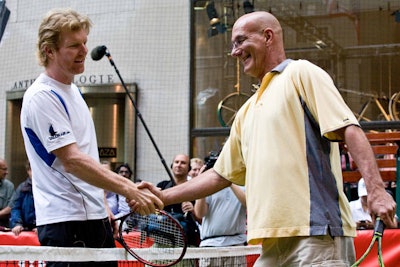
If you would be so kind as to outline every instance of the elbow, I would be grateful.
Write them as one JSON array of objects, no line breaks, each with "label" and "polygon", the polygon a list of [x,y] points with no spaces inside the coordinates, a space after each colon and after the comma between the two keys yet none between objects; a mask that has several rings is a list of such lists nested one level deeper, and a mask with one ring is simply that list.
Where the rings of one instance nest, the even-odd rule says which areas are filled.
[{"label": "elbow", "polygon": [[59,158],[64,168],[64,170],[68,173],[74,174],[77,173],[78,169],[80,168],[79,161],[77,157],[70,156],[70,157]]},{"label": "elbow", "polygon": [[69,173],[76,173],[77,170],[78,172],[81,165],[82,165],[85,158],[80,151],[75,143],[68,145],[60,148],[53,151],[52,152],[57,158],[61,163],[65,171]]},{"label": "elbow", "polygon": [[335,133],[340,136],[342,140],[344,140],[347,144],[347,141],[355,137],[355,138],[359,138],[360,133],[362,134],[364,133],[362,129],[358,126],[354,125],[350,125],[343,128],[336,130]]},{"label": "elbow", "polygon": [[75,173],[75,169],[77,169],[77,167],[73,160],[64,160],[63,159],[62,164],[64,168],[67,173],[73,173],[71,174]]}]

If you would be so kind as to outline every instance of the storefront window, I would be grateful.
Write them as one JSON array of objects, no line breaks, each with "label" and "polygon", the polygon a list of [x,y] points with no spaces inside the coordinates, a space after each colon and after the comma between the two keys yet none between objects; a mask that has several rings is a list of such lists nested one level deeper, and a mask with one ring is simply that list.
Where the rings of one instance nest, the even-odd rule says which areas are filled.
[{"label": "storefront window", "polygon": [[254,86],[258,81],[243,74],[241,64],[238,69],[237,61],[230,56],[231,40],[231,29],[235,20],[246,12],[262,10],[272,12],[279,20],[283,28],[285,46],[288,58],[308,60],[323,68],[330,74],[345,100],[361,121],[399,120],[400,98],[397,94],[400,90],[400,47],[400,24],[399,15],[400,5],[399,1],[350,0],[340,1],[317,0],[301,1],[286,0],[256,1],[216,1],[195,1],[193,6],[195,43],[194,62],[194,83],[192,105],[192,155],[201,157],[221,148],[229,129],[232,116],[239,105],[254,93]]}]

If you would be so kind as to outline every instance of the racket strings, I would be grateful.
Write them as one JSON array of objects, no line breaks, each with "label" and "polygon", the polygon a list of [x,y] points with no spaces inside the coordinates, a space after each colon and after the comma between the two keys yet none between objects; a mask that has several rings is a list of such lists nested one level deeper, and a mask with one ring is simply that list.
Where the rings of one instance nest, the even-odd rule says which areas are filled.
[{"label": "racket strings", "polygon": [[161,214],[152,214],[148,216],[142,216],[138,214],[132,214],[125,219],[120,227],[120,235],[125,243],[130,249],[132,254],[133,254],[144,260],[154,266],[166,266],[175,262],[183,253],[186,248],[186,239],[181,227],[176,221],[164,214],[160,213]]}]

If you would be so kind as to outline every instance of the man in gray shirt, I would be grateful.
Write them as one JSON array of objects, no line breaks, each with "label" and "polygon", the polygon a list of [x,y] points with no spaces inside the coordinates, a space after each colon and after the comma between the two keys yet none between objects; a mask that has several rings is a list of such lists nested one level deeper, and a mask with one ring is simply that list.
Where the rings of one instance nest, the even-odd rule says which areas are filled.
[{"label": "man in gray shirt", "polygon": [[11,211],[10,202],[12,196],[14,191],[14,184],[10,181],[6,179],[5,179],[8,173],[8,168],[5,160],[1,158],[0,159],[0,226],[7,227],[9,227],[9,219]]}]

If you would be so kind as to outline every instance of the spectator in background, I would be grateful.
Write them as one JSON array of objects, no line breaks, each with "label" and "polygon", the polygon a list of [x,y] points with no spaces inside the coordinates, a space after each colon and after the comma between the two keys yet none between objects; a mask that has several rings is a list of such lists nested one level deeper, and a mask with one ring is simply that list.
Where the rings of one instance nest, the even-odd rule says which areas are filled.
[{"label": "spectator in background", "polygon": [[198,158],[194,158],[190,159],[190,170],[188,174],[189,174],[190,178],[193,178],[197,176],[200,172],[200,171],[204,164],[204,161],[202,159]]},{"label": "spectator in background", "polygon": [[[198,246],[200,239],[200,232],[198,228],[196,223],[197,217],[194,211],[194,202],[185,201],[183,202],[174,204],[164,207],[164,210],[168,212],[180,221],[180,222],[185,229],[188,240],[188,244],[191,246]],[[179,154],[174,157],[171,167],[173,176],[173,180],[165,180],[158,183],[156,186],[162,190],[173,187],[177,185],[182,184],[187,182],[187,177],[190,170],[189,156],[185,154]]]},{"label": "spectator in background", "polygon": [[36,218],[35,213],[34,200],[32,190],[32,173],[29,161],[27,161],[25,165],[26,170],[28,175],[27,179],[18,186],[12,198],[11,205],[11,210],[10,227],[13,233],[17,236],[24,230],[32,230],[36,232]]},{"label": "spectator in background", "polygon": [[8,229],[9,225],[9,222],[11,210],[10,203],[12,196],[14,192],[14,184],[6,178],[6,177],[8,173],[8,167],[6,162],[4,159],[0,158],[0,226],[7,227]]},{"label": "spectator in background", "polygon": [[125,163],[120,165],[116,168],[115,172],[124,177],[130,180],[131,180],[132,172],[132,171],[128,163]]},{"label": "spectator in background", "polygon": [[[368,206],[368,195],[364,179],[362,178],[358,181],[357,191],[358,195],[358,199],[350,202],[350,206],[352,214],[353,219],[356,223],[357,230],[369,229],[373,229],[374,227]],[[386,193],[393,197],[392,191],[386,189]],[[397,214],[395,217],[397,221],[398,219]]]},{"label": "spectator in background", "polygon": [[[106,199],[111,211],[114,215],[117,218],[130,212],[130,209],[128,205],[124,196],[117,194],[113,192],[106,191]],[[130,180],[132,172],[128,164],[126,163],[121,165],[116,168],[115,172],[124,177]]]},{"label": "spectator in background", "polygon": [[[196,200],[194,209],[197,216],[202,219],[201,232],[201,240],[200,247],[215,247],[236,246],[245,245],[247,240],[246,231],[246,204],[244,186],[233,185],[204,198]],[[246,266],[246,256],[237,256],[233,257],[226,257],[208,258],[200,259],[200,267],[225,266]]]},{"label": "spectator in background", "polygon": [[374,228],[374,224],[373,224],[369,209],[368,210],[367,196],[367,192],[364,180],[365,179],[361,178],[358,183],[357,191],[358,193],[358,199],[355,200],[350,202],[350,206],[353,219],[356,223],[357,230],[358,229],[370,229]]}]

